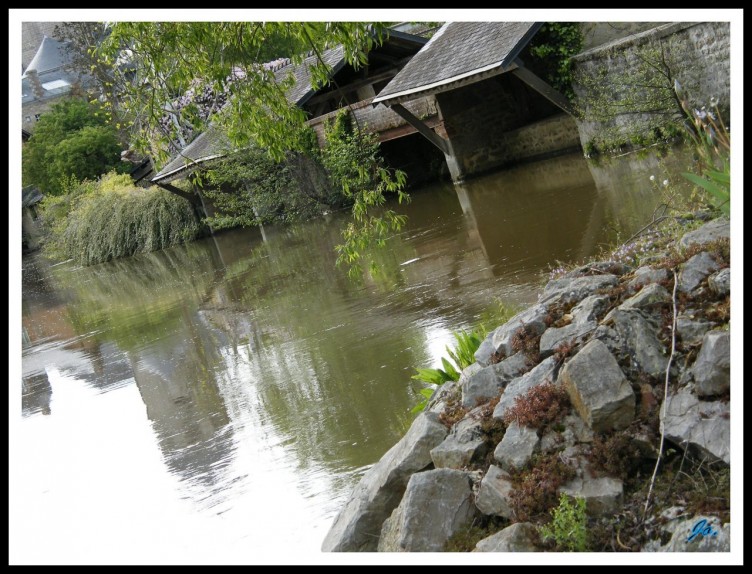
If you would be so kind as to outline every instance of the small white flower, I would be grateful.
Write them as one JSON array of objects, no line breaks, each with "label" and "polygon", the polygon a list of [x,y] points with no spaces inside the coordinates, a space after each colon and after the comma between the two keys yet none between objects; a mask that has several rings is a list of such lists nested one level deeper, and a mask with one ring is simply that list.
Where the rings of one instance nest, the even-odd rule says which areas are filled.
[{"label": "small white flower", "polygon": [[669,180],[667,179],[666,178],[663,182],[663,186],[665,187],[669,185]]},{"label": "small white flower", "polygon": [[717,97],[716,96],[712,96],[710,99],[710,105],[711,107],[715,107],[717,106],[719,101]]},{"label": "small white flower", "polygon": [[649,179],[650,179],[651,182],[654,182],[656,178],[655,179],[655,175],[651,175]]}]

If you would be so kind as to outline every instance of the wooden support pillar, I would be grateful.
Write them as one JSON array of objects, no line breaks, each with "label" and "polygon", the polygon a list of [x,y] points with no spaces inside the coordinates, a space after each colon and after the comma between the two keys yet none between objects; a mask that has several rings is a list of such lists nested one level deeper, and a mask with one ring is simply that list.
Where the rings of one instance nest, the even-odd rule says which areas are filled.
[{"label": "wooden support pillar", "polygon": [[[450,140],[442,137],[426,126],[426,124],[416,117],[408,110],[400,104],[394,104],[390,108],[411,125],[422,135],[443,152],[453,181],[458,182],[462,181],[464,174],[461,165],[455,153]],[[439,108],[437,101],[437,109]]]}]

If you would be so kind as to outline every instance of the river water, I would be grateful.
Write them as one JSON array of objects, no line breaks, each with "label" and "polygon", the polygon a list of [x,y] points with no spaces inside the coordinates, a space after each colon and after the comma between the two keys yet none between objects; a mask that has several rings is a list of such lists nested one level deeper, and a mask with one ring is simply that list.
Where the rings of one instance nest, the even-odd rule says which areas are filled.
[{"label": "river water", "polygon": [[493,320],[502,307],[513,309],[534,301],[552,266],[595,254],[602,245],[627,236],[649,219],[660,196],[648,178],[683,165],[683,158],[631,155],[597,167],[578,156],[565,156],[489,175],[456,187],[442,182],[414,192],[411,204],[396,208],[409,216],[407,227],[376,255],[382,272],[355,284],[334,266],[334,249],[347,212],[291,227],[231,231],[184,246],[86,268],[68,263],[53,265],[36,255],[23,259],[21,391],[11,403],[10,544],[12,563],[247,563],[308,560],[317,553],[334,516],[363,472],[399,439],[409,425],[420,385],[410,379],[415,367],[438,366],[453,331]]}]

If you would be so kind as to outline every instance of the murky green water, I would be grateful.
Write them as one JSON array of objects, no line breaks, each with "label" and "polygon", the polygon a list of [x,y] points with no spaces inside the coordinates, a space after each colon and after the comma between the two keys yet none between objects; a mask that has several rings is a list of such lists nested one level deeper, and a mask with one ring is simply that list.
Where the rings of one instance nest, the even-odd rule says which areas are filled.
[{"label": "murky green water", "polygon": [[334,248],[347,213],[289,228],[236,231],[181,247],[87,268],[66,264],[51,266],[37,256],[23,259],[23,337],[21,418],[11,417],[11,546],[15,562],[77,563],[250,563],[282,556],[286,562],[317,553],[332,519],[359,476],[398,440],[410,422],[419,387],[409,379],[415,366],[437,366],[454,329],[468,328],[497,314],[500,305],[515,307],[534,301],[548,270],[557,263],[593,255],[600,245],[630,233],[647,221],[659,197],[647,178],[653,173],[662,180],[662,164],[681,160],[627,157],[597,168],[578,156],[567,156],[483,177],[456,188],[447,182],[413,193],[413,203],[401,208],[409,217],[408,227],[378,257],[383,273],[356,285],[334,266]]}]

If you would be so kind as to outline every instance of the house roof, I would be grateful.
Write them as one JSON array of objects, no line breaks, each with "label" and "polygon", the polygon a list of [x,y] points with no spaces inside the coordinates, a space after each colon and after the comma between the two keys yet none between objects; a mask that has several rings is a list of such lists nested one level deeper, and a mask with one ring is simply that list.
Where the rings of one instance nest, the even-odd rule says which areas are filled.
[{"label": "house roof", "polygon": [[[167,183],[179,177],[186,171],[202,163],[223,156],[231,146],[228,138],[220,133],[216,127],[211,126],[195,139],[155,175],[151,180],[155,183]],[[312,54],[299,64],[293,64],[287,59],[267,64],[273,70],[277,83],[291,76],[294,78],[294,83],[286,95],[289,102],[302,107],[317,91],[313,89],[311,69],[318,61],[317,54]],[[391,52],[394,57],[400,57],[405,55],[406,46],[411,45],[413,52],[418,45],[424,45],[427,39],[407,33],[390,30],[389,40],[372,52]],[[324,51],[321,55],[323,61],[331,69],[330,78],[345,66],[344,47],[338,46]]]},{"label": "house roof", "polygon": [[444,25],[373,100],[373,106],[382,103],[388,106],[456,88],[504,72],[538,31],[543,23],[527,22],[451,22]]},{"label": "house roof", "polygon": [[155,182],[166,183],[180,177],[184,172],[192,167],[223,156],[231,146],[228,138],[214,125],[210,125],[205,131],[198,136],[157,173],[150,181]]},{"label": "house roof", "polygon": [[61,42],[45,35],[34,57],[22,75],[22,79],[26,77],[27,73],[31,70],[35,71],[40,75],[50,71],[58,69],[67,64],[69,57],[67,50],[70,42]]}]

